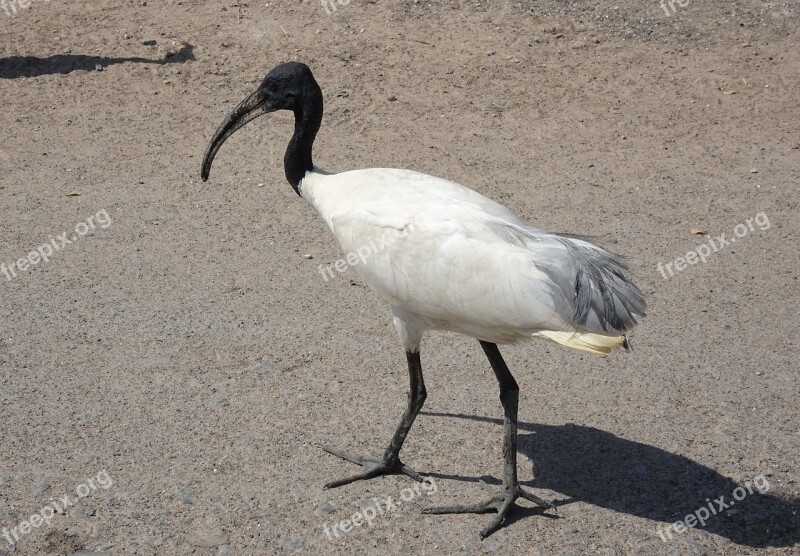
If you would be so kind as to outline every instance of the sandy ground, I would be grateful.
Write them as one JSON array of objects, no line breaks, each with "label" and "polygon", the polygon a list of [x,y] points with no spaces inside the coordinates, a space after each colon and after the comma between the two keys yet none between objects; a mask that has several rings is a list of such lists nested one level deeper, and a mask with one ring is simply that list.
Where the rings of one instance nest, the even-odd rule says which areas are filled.
[{"label": "sandy ground", "polygon": [[[77,2],[35,0],[14,9],[0,4],[0,264],[0,393],[0,555],[79,554],[141,555],[384,554],[685,555],[800,554],[800,448],[798,398],[800,231],[800,5],[796,2],[634,1],[395,1],[226,3],[193,1]],[[326,227],[285,182],[280,159],[292,127],[289,114],[273,114],[241,131],[223,147],[207,185],[199,181],[200,160],[209,137],[224,116],[277,62],[300,59],[312,67],[326,95],[326,114],[315,151],[318,164],[333,171],[374,166],[410,168],[453,179],[502,202],[541,228],[588,235],[625,256],[650,302],[649,314],[632,336],[634,352],[601,358],[542,342],[502,350],[521,387],[519,476],[536,494],[556,501],[558,514],[525,506],[505,528],[483,542],[476,535],[490,517],[420,515],[425,506],[480,499],[498,483],[502,468],[500,410],[494,376],[475,341],[440,332],[425,338],[422,355],[430,397],[403,450],[407,463],[432,477],[435,488],[414,492],[405,477],[386,477],[325,492],[323,483],[356,470],[315,447],[322,442],[367,454],[381,454],[405,405],[406,363],[387,309],[352,270],[325,281],[317,268],[342,257]],[[381,507],[402,504],[331,540],[323,528],[371,511],[376,497]],[[667,525],[701,512],[720,497],[732,506],[679,533]],[[671,276],[665,265],[695,250],[709,255]],[[51,256],[16,262],[44,245],[56,245]]]}]

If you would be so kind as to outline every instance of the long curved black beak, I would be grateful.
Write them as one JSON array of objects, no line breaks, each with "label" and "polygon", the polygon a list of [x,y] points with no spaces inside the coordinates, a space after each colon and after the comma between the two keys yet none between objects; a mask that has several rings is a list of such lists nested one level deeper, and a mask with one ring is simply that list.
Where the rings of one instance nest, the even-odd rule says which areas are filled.
[{"label": "long curved black beak", "polygon": [[223,121],[217,129],[208,146],[203,159],[201,171],[201,177],[204,182],[208,179],[212,163],[216,154],[226,140],[235,132],[257,117],[278,109],[271,106],[264,92],[259,88],[243,100]]}]

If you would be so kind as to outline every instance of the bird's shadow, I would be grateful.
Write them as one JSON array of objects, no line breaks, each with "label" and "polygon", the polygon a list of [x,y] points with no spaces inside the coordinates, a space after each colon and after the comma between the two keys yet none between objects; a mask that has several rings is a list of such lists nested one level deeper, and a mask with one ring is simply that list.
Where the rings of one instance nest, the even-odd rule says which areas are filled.
[{"label": "bird's shadow", "polygon": [[[683,520],[690,514],[703,515],[701,508],[714,508],[703,525],[697,523],[695,527],[728,539],[737,544],[752,547],[789,547],[800,543],[800,500],[782,498],[769,493],[769,478],[761,477],[749,483],[739,484],[706,466],[686,458],[649,445],[624,439],[599,429],[569,424],[555,426],[520,422],[518,426],[518,451],[534,462],[534,480],[527,483],[531,487],[548,489],[569,496],[568,500],[557,501],[556,505],[579,501],[668,524]],[[422,412],[423,415],[466,419],[501,424],[502,420],[461,414]],[[430,474],[439,478],[500,484],[498,479]],[[720,511],[717,501],[722,495],[729,509]],[[666,536],[665,525],[660,527],[661,534]],[[677,535],[673,528],[669,534]]]},{"label": "bird's shadow", "polygon": [[15,79],[23,77],[35,77],[53,74],[66,74],[74,71],[83,70],[90,71],[116,64],[129,62],[133,63],[166,65],[165,64],[183,63],[190,60],[194,60],[193,46],[185,43],[178,52],[167,53],[162,59],[153,59],[138,57],[108,57],[66,54],[42,58],[31,56],[14,56],[0,59],[0,78],[7,79]]}]

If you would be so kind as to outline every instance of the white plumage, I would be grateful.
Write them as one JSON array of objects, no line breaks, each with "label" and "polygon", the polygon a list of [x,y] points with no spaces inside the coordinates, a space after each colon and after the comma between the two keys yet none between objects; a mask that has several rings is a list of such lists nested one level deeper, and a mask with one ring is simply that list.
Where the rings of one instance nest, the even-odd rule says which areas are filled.
[{"label": "white plumage", "polygon": [[204,156],[201,174],[206,181],[214,158],[226,138],[261,114],[283,109],[294,111],[296,127],[284,158],[285,175],[295,191],[311,204],[331,229],[343,251],[364,257],[355,267],[369,287],[390,304],[406,352],[410,381],[409,405],[382,457],[357,457],[329,447],[326,451],[363,467],[362,472],[325,485],[335,487],[386,474],[401,473],[422,481],[422,476],[402,463],[399,456],[404,441],[426,398],[419,348],[425,330],[449,330],[478,339],[499,382],[504,415],[504,469],[502,489],[485,503],[429,508],[426,513],[498,512],[481,534],[483,538],[498,529],[519,496],[549,509],[554,506],[520,487],[516,467],[516,435],[519,389],[496,345],[542,337],[579,349],[607,355],[614,347],[627,347],[626,335],[646,309],[641,292],[624,275],[620,258],[582,239],[544,232],[531,226],[503,206],[459,184],[409,170],[375,168],[331,174],[316,168],[312,161],[312,147],[322,119],[323,95],[308,66],[289,62],[272,69],[256,91],[243,100],[218,127]]},{"label": "white plumage", "polygon": [[[344,252],[369,252],[355,267],[368,286],[392,306],[395,322],[406,349],[417,350],[423,333],[429,329],[448,330],[502,345],[543,336],[578,349],[604,353],[624,344],[624,333],[636,323],[635,315],[644,313],[644,302],[636,289],[622,278],[620,262],[613,255],[584,240],[548,234],[528,225],[507,208],[459,184],[413,171],[394,169],[370,169],[331,174],[315,170],[306,174],[300,185],[300,194],[311,203],[330,228]],[[576,279],[585,275],[591,301],[585,316],[580,313]],[[600,286],[588,277],[601,276],[610,297],[604,300]],[[609,311],[619,316],[619,323],[608,317]]]}]

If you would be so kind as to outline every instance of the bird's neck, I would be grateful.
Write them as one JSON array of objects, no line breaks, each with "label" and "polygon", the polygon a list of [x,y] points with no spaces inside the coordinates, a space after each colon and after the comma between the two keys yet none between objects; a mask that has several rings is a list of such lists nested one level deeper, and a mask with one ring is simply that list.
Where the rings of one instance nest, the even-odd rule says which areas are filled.
[{"label": "bird's neck", "polygon": [[304,95],[302,104],[294,110],[295,118],[295,129],[285,154],[284,159],[285,174],[287,179],[297,193],[300,194],[299,184],[308,171],[313,169],[312,155],[313,143],[321,124],[323,109],[323,103],[321,91],[316,83],[307,85],[311,90]]}]

